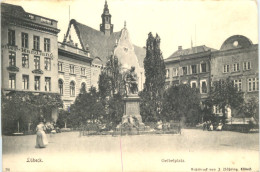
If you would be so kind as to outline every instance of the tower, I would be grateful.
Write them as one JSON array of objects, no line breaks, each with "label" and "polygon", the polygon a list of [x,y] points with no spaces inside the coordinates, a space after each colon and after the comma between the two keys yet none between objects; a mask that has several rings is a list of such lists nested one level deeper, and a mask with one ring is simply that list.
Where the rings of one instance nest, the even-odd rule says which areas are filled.
[{"label": "tower", "polygon": [[100,24],[100,31],[104,33],[104,34],[109,36],[112,32],[113,34],[113,24],[111,24],[111,17],[112,17],[110,13],[109,14],[108,4],[107,6],[107,1],[105,1],[105,3],[103,13],[101,16],[102,20],[102,24]]}]

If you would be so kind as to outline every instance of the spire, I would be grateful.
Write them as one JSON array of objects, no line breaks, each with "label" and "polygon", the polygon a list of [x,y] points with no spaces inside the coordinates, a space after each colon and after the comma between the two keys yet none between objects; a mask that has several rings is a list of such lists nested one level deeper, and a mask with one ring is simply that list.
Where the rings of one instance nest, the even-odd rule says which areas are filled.
[{"label": "spire", "polygon": [[107,0],[105,0],[105,3],[103,13],[107,13],[105,12],[109,13],[108,4],[107,5]]},{"label": "spire", "polygon": [[126,21],[124,21],[124,28],[126,28]]}]

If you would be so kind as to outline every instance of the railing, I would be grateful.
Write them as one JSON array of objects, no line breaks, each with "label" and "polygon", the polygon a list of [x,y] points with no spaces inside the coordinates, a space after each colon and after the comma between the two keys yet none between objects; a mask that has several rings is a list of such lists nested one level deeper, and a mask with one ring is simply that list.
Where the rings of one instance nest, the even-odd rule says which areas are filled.
[{"label": "railing", "polygon": [[76,54],[79,54],[85,56],[90,57],[90,53],[87,52],[77,48],[78,47],[74,47],[64,44],[65,43],[60,43],[59,42],[58,47],[67,51],[72,52]]}]

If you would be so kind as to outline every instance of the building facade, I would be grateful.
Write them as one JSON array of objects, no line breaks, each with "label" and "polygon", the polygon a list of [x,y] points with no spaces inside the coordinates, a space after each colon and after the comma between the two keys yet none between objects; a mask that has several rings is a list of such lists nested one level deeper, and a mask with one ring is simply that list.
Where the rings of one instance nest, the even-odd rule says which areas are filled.
[{"label": "building facade", "polygon": [[[225,40],[219,51],[205,46],[198,46],[183,50],[180,46],[177,51],[172,54],[169,58],[165,59],[166,71],[166,88],[175,84],[188,84],[192,87],[199,88],[201,95],[201,99],[202,101],[207,98],[213,82],[228,78],[232,80],[234,85],[238,90],[243,92],[244,94],[245,101],[253,97],[258,97],[259,84],[258,77],[259,73],[258,58],[258,44],[254,44],[247,38],[241,35],[234,35]],[[228,117],[240,115],[236,109],[230,109],[228,106],[226,110]],[[222,116],[222,110],[216,107],[213,108],[213,113]]]},{"label": "building facade", "polygon": [[204,46],[199,46],[190,48],[188,49],[184,49],[183,50],[181,46],[179,46],[177,51],[172,54],[169,58],[165,59],[166,71],[166,87],[167,89],[170,85],[183,84],[188,84],[192,87],[194,88],[198,88],[200,90],[201,98],[203,99],[207,98],[209,92],[210,86],[210,74],[211,76],[210,60],[212,51],[216,51],[214,49],[207,47],[203,45]]},{"label": "building facade", "polygon": [[[1,12],[2,16],[1,25],[1,40],[2,84],[2,90],[6,92],[14,90],[17,91],[22,91],[40,93],[58,93],[58,66],[58,58],[57,35],[60,31],[57,27],[57,21],[30,13],[25,12],[23,8],[19,6],[1,3]],[[53,109],[52,114],[52,118],[57,119],[57,109]]]},{"label": "building facade", "polygon": [[[222,45],[219,51],[212,53],[211,62],[211,68],[212,68],[211,72],[212,82],[228,78],[233,81],[234,85],[238,90],[243,92],[245,101],[246,101],[253,97],[258,97],[259,83],[258,79],[259,74],[258,51],[258,44],[253,44],[249,39],[244,36],[240,35],[235,35],[226,39]],[[232,109],[231,115],[239,113],[234,109]],[[222,115],[222,112],[215,110],[215,113]]]},{"label": "building facade", "polygon": [[58,53],[59,57],[58,64],[58,89],[64,104],[64,108],[68,109],[70,106],[75,100],[76,96],[80,93],[81,89],[84,89],[86,91],[90,88],[91,84],[91,63],[93,59],[90,58],[90,55],[88,51],[85,51],[78,48],[70,41],[71,42],[63,42],[58,44]]},{"label": "building facade", "polygon": [[108,6],[106,0],[101,18],[100,30],[97,30],[79,22],[74,19],[70,21],[68,29],[63,39],[67,41],[71,38],[77,46],[79,48],[85,51],[88,49],[90,53],[90,56],[93,60],[91,66],[91,85],[98,88],[98,82],[101,71],[105,66],[108,59],[111,55],[115,55],[118,59],[122,66],[129,69],[133,66],[135,66],[138,73],[140,86],[144,84],[140,82],[144,81],[143,62],[145,55],[146,50],[133,44],[130,40],[130,35],[126,27],[126,22],[121,30],[121,31],[114,32],[113,28],[112,19],[111,21],[112,16],[109,11]]}]

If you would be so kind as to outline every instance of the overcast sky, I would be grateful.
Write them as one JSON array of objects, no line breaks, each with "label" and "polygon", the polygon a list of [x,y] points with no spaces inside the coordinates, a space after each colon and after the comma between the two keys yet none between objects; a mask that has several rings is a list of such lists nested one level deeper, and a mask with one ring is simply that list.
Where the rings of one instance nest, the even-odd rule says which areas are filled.
[{"label": "overcast sky", "polygon": [[[229,37],[237,34],[246,36],[254,43],[258,43],[258,32],[257,9],[256,1],[245,0],[227,1],[212,1],[208,0],[204,1],[199,1],[151,0],[108,0],[108,5],[112,18],[112,24],[114,24],[114,31],[120,31],[124,26],[124,21],[126,21],[128,31],[129,29],[131,39],[134,44],[142,47],[145,46],[147,37],[150,31],[154,34],[158,33],[161,38],[161,48],[164,58],[169,57],[180,45],[184,48],[191,48],[191,38],[193,42],[193,46],[197,45],[205,45],[219,50],[224,41]],[[66,0],[32,1],[5,0],[4,2],[20,5],[28,12],[50,18],[58,21],[58,27],[61,31],[59,34],[59,41],[62,41],[63,37],[67,29],[69,21],[69,5],[70,7],[70,18],[89,26],[98,30],[101,22],[101,15],[103,11],[105,0]]]}]

